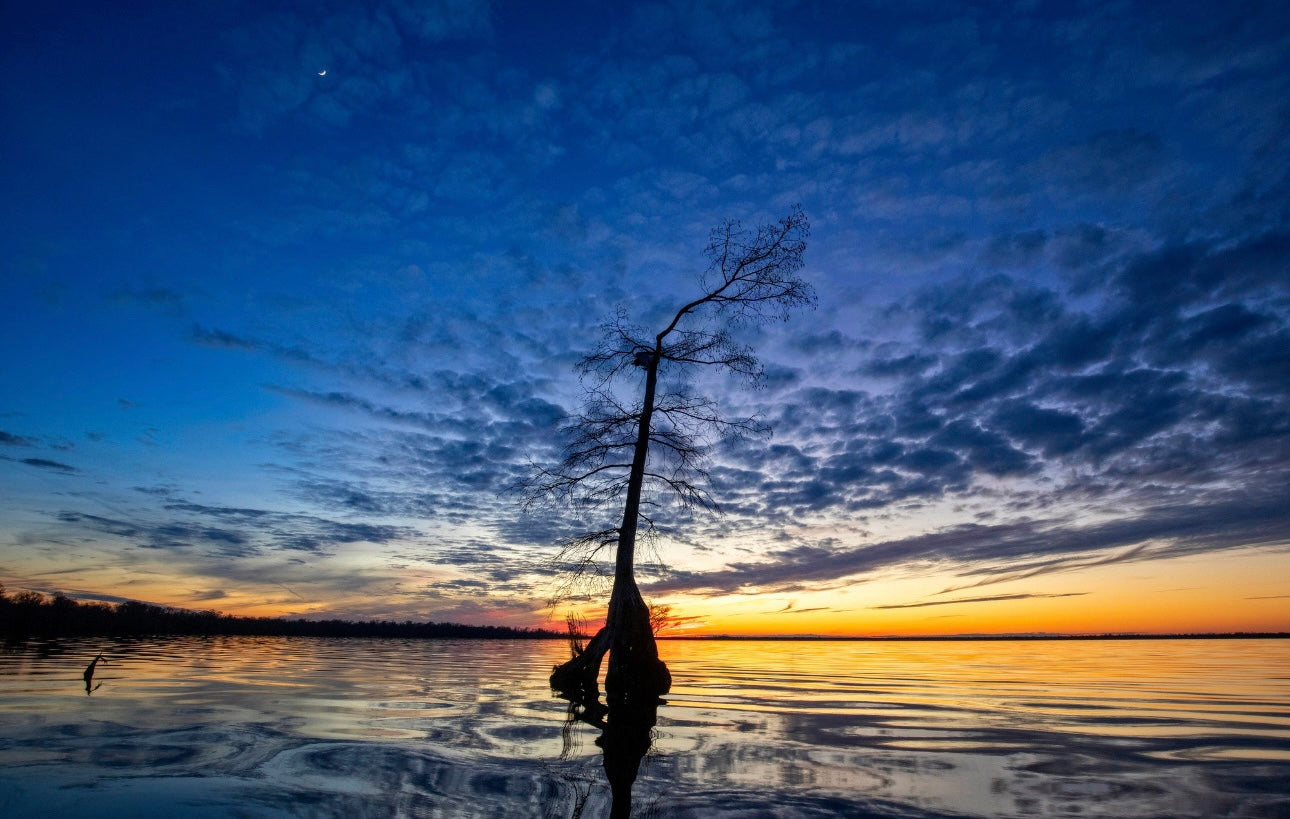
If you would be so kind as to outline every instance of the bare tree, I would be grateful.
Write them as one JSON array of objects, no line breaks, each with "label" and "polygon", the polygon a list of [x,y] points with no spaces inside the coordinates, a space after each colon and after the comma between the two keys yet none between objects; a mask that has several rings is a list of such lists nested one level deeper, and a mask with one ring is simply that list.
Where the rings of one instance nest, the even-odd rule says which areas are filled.
[{"label": "bare tree", "polygon": [[[653,531],[655,513],[669,497],[690,508],[710,509],[716,506],[707,489],[706,455],[711,439],[762,430],[754,419],[728,419],[721,414],[715,402],[682,385],[660,390],[660,374],[696,365],[714,366],[756,382],[763,372],[751,349],[737,342],[730,331],[740,324],[787,318],[794,308],[815,303],[814,289],[799,277],[810,224],[800,207],[778,221],[749,231],[733,220],[715,227],[705,253],[710,263],[699,281],[701,295],[679,307],[659,332],[652,334],[630,324],[621,309],[607,325],[599,347],[578,365],[588,390],[584,411],[566,430],[570,438],[561,464],[541,471],[528,483],[529,500],[564,499],[583,512],[621,503],[621,522],[572,538],[561,553],[576,576],[595,564],[601,551],[615,549],[613,583],[604,627],[551,675],[552,687],[573,701],[598,702],[597,678],[603,657],[609,656],[605,688],[611,715],[616,703],[654,701],[670,687],[670,675],[657,653],[649,611],[635,580],[636,547],[641,525]],[[615,385],[633,374],[642,379],[639,403],[624,401]]]}]

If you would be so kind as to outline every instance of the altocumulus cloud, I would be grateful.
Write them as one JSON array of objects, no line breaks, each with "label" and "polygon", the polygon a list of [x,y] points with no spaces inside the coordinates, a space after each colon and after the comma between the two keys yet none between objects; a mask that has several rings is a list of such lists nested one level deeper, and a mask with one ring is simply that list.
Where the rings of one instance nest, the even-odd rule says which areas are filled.
[{"label": "altocumulus cloud", "polygon": [[[1108,563],[1286,544],[1290,477],[1289,126],[1284,10],[1269,2],[1230,7],[1039,6],[1002,15],[978,3],[872,10],[748,3],[667,4],[560,20],[511,4],[398,2],[259,7],[177,28],[165,16],[85,17],[15,31],[12,81],[104,104],[56,106],[67,118],[46,122],[34,111],[6,110],[35,139],[15,146],[15,201],[49,201],[49,190],[79,190],[85,202],[128,202],[129,207],[67,207],[65,221],[46,223],[40,209],[14,215],[13,279],[1,283],[18,347],[4,349],[15,386],[1,406],[5,516],[15,544],[96,540],[182,561],[208,575],[195,594],[254,581],[256,560],[281,559],[292,594],[361,591],[459,604],[465,595],[543,594],[546,546],[584,523],[577,514],[521,516],[507,487],[558,455],[558,426],[580,399],[572,368],[618,303],[645,326],[691,291],[709,226],[731,216],[761,222],[800,202],[814,220],[807,270],[822,298],[810,319],[739,334],[765,358],[764,390],[695,380],[734,415],[755,415],[774,429],[773,439],[713,442],[712,479],[723,517],[662,514],[663,543],[699,550],[706,568],[649,566],[658,589],[702,593],[817,588],[892,569],[949,571],[957,589]],[[63,42],[117,42],[126,30],[187,38],[184,48],[137,54],[129,82],[83,87],[117,57]],[[141,111],[129,149],[81,135],[118,134],[117,111]],[[440,586],[401,587],[390,578],[429,566],[446,570]],[[68,178],[63,155],[103,156],[101,174]],[[384,550],[369,572],[341,571],[336,560],[372,547]],[[68,494],[22,496],[54,482]],[[153,174],[138,156],[168,157]],[[73,464],[56,452],[77,440]],[[45,74],[52,53],[67,73]]]},{"label": "altocumulus cloud", "polygon": [[416,530],[390,525],[344,522],[310,515],[255,509],[210,506],[181,501],[165,503],[161,508],[162,517],[141,514],[125,519],[68,511],[58,513],[57,518],[61,523],[126,539],[140,546],[179,553],[195,551],[215,553],[231,557],[248,557],[270,551],[295,551],[322,555],[338,545],[357,543],[385,543],[413,538]]}]

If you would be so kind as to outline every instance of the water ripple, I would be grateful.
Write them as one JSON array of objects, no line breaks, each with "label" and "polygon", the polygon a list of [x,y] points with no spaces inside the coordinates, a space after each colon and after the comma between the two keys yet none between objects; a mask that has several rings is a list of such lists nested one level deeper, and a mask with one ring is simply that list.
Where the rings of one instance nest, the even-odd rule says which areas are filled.
[{"label": "water ripple", "polygon": [[[855,817],[1026,816],[1181,817],[1290,815],[1290,640],[1045,643],[663,643],[675,682],[636,787],[638,807],[654,817]],[[250,638],[179,638],[119,641],[38,641],[4,646],[0,661],[0,812],[5,815],[132,816],[144,804],[194,816],[570,816],[602,816],[609,799],[590,730],[578,726],[579,751],[561,759],[563,703],[552,698],[545,677],[567,650],[560,642],[387,641]],[[99,688],[87,697],[80,671],[99,650],[109,658],[94,677]]]}]

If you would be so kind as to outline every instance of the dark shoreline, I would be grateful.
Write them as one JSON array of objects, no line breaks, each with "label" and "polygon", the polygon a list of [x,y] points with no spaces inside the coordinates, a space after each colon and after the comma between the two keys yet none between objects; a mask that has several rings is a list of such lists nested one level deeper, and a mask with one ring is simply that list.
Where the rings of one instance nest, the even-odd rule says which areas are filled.
[{"label": "dark shoreline", "polygon": [[77,601],[63,595],[47,596],[29,591],[7,596],[0,586],[0,636],[7,639],[85,637],[113,638],[174,636],[327,637],[419,639],[567,639],[565,632],[502,626],[477,626],[446,622],[315,620],[233,616],[214,611],[195,611],[132,601],[113,603]]}]

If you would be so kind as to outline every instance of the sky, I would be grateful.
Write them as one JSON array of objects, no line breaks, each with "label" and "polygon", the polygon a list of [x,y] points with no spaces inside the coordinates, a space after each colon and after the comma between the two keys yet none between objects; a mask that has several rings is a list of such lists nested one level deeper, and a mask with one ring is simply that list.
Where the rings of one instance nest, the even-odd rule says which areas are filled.
[{"label": "sky", "polygon": [[815,2],[526,3],[447,0],[88,4],[8,3],[0,16],[0,583],[21,590],[256,615],[434,620],[533,627],[601,613],[602,584],[566,589],[555,545],[589,523],[575,510],[525,506],[516,484],[560,458],[561,428],[584,398],[575,366],[618,310],[650,329],[698,294],[710,229],[730,218],[752,228],[802,208],[812,225],[803,271],[819,302],[784,321],[737,330],[766,369],[760,386],[705,373],[679,374],[733,417],[757,416],[771,436],[709,441],[715,515],[666,507],[637,573],[646,599],[671,607],[673,634],[879,634],[1290,631],[1290,10],[1283,3]]}]

